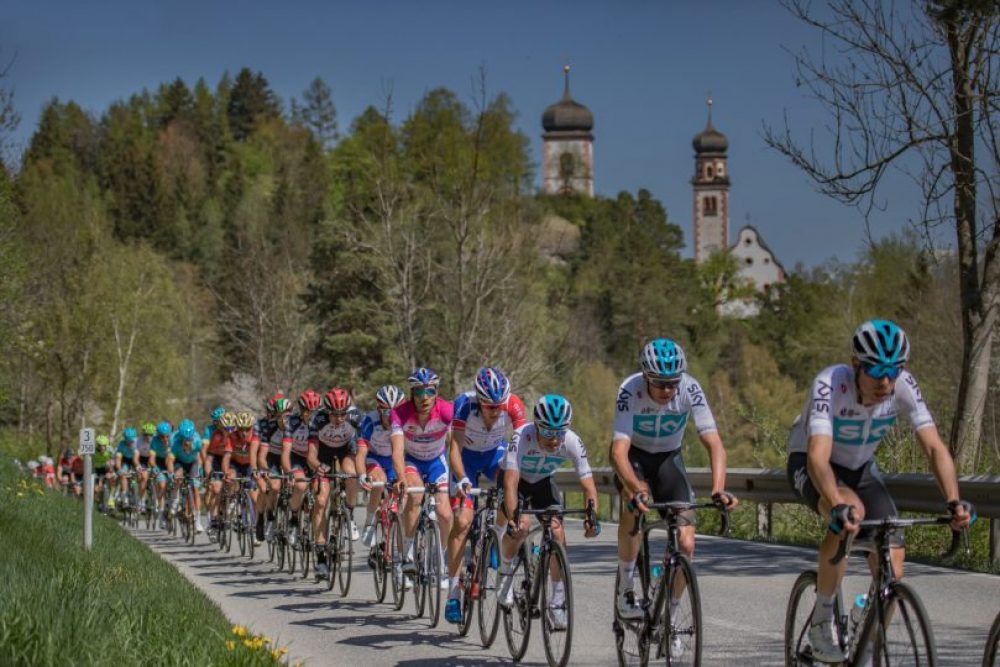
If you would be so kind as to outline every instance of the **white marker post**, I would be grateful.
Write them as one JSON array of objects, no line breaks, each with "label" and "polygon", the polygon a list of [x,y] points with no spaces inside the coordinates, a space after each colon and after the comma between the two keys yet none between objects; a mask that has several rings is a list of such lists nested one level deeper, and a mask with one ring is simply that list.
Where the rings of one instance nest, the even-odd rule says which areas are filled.
[{"label": "white marker post", "polygon": [[91,428],[85,428],[80,430],[79,453],[84,459],[84,529],[84,549],[90,551],[92,547],[93,495],[92,455],[96,452],[95,430]]}]

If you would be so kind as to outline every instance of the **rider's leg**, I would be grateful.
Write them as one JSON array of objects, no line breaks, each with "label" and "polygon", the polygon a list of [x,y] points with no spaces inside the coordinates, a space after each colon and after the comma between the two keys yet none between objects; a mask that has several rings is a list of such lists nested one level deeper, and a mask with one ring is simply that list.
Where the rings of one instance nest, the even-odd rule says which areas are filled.
[{"label": "rider's leg", "polygon": [[330,483],[328,479],[322,478],[319,483],[318,490],[315,495],[315,501],[311,518],[312,528],[316,546],[325,545],[327,540],[326,529],[326,510],[330,495]]},{"label": "rider's leg", "polygon": [[[411,561],[413,556],[414,535],[420,511],[423,494],[407,494],[407,501],[402,513],[402,520],[405,548],[405,560]],[[405,482],[408,487],[423,486],[423,482],[419,474],[414,468],[408,467],[404,476]]]}]

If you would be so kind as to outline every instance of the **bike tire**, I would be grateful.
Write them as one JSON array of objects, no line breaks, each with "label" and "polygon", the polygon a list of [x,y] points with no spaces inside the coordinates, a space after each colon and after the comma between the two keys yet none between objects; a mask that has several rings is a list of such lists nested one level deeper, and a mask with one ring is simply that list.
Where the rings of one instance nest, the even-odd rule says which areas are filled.
[{"label": "bike tire", "polygon": [[[657,649],[657,661],[664,660],[663,664],[672,665],[700,665],[703,632],[700,597],[696,576],[689,560],[682,554],[676,554],[666,574],[666,583],[665,594],[660,596],[661,606],[657,615],[661,628],[659,635],[661,641]],[[680,577],[684,582],[684,592],[675,613],[671,613],[670,592],[674,590]],[[680,656],[673,655],[679,647],[684,651]],[[672,645],[676,637],[678,645]]]},{"label": "bike tire", "polygon": [[[458,627],[459,637],[465,637],[470,632],[473,622],[475,603],[478,592],[478,585],[479,581],[478,570],[480,563],[477,557],[476,546],[478,539],[477,531],[473,528],[468,531],[461,550],[462,558],[459,571],[462,618]],[[472,596],[475,588],[477,595]]]},{"label": "bike tire", "polygon": [[[613,629],[615,637],[617,664],[621,667],[638,667],[648,664],[649,656],[649,638],[645,626],[649,614],[645,614],[643,619],[624,619],[619,615],[617,600],[620,587],[620,572],[616,574],[612,599],[613,613]],[[636,568],[639,573],[643,572],[644,561],[642,548],[637,555]],[[646,590],[636,592],[642,594],[644,599],[651,597],[656,592]],[[644,580],[640,577],[640,587]]]},{"label": "bike tire", "polygon": [[509,651],[513,660],[517,661],[521,660],[526,652],[531,633],[532,605],[531,595],[532,589],[532,581],[530,575],[526,549],[523,544],[520,551],[515,560],[512,585],[514,596],[513,603],[510,607],[503,610],[503,616],[505,636]]},{"label": "bike tire", "polygon": [[[557,542],[552,542],[544,557],[540,571],[542,583],[540,594],[542,611],[541,620],[544,648],[550,667],[564,667],[568,664],[572,647],[573,623],[573,597],[571,573],[568,564],[568,559],[564,546]],[[556,581],[550,578],[553,561],[561,573],[564,591],[563,605],[556,605],[550,597],[550,585],[554,589]],[[548,611],[550,607],[565,609],[566,630],[557,630],[550,620]]]},{"label": "bike tire", "polygon": [[337,579],[337,575],[339,566],[339,560],[337,552],[338,548],[338,536],[341,530],[339,513],[330,512],[327,517],[327,541],[324,547],[326,551],[327,555],[328,576],[326,581],[327,589],[332,590]]},{"label": "bike tire", "polygon": [[342,506],[340,512],[340,525],[336,538],[335,557],[338,562],[338,573],[337,578],[341,597],[345,597],[349,594],[352,578],[353,550],[353,543],[350,530],[351,522],[350,514],[346,508]]},{"label": "bike tire", "polygon": [[1000,653],[1000,614],[998,614],[993,623],[989,632],[984,653],[983,663],[983,667],[996,667]]},{"label": "bike tire", "polygon": [[247,536],[245,528],[246,502],[245,492],[241,490],[237,494],[236,512],[236,517],[234,523],[234,529],[236,533],[239,546],[240,556],[246,556],[247,552]]},{"label": "bike tire", "polygon": [[245,500],[244,523],[245,530],[247,534],[247,544],[248,558],[253,559],[255,554],[256,527],[257,518],[255,505],[248,492],[244,491],[246,498]]},{"label": "bike tire", "polygon": [[277,570],[281,572],[284,568],[287,550],[287,534],[289,519],[287,507],[279,506],[276,510],[274,535],[273,540],[274,545]]},{"label": "bike tire", "polygon": [[306,579],[309,574],[314,541],[312,533],[311,509],[307,512],[304,508],[299,510],[299,543],[301,574],[301,578]]},{"label": "bike tire", "polygon": [[485,535],[479,555],[479,562],[477,574],[479,578],[477,617],[482,648],[490,648],[496,639],[502,613],[498,603],[498,593],[500,579],[499,572],[502,555],[499,539],[496,530],[489,528],[485,530]]},{"label": "bike tire", "polygon": [[785,667],[802,667],[814,664],[807,636],[811,616],[815,601],[817,575],[815,571],[811,570],[801,573],[793,585],[786,610],[784,636]]},{"label": "bike tire", "polygon": [[440,541],[440,535],[437,523],[433,521],[429,521],[425,524],[426,538],[424,556],[424,584],[428,602],[427,609],[431,628],[435,628],[439,624],[441,613],[441,587],[440,583],[446,575],[443,571]]},{"label": "bike tire", "polygon": [[413,590],[416,616],[419,618],[424,615],[426,604],[426,589],[424,585],[424,581],[425,573],[423,572],[425,543],[425,536],[419,527],[414,537],[413,559],[416,569],[416,573],[413,577]]},{"label": "bike tire", "polygon": [[936,647],[928,615],[919,597],[905,582],[894,582],[883,600],[883,618],[887,620],[887,627],[879,629],[875,637],[873,663],[876,667],[881,666],[915,664],[930,667],[937,665]]},{"label": "bike tire", "polygon": [[390,568],[389,575],[391,579],[393,595],[393,606],[396,611],[401,610],[404,606],[406,594],[406,577],[401,571],[404,558],[405,542],[402,526],[398,514],[392,513],[390,522],[388,542],[390,561]]},{"label": "bike tire", "polygon": [[231,553],[233,542],[233,535],[237,516],[235,499],[227,498],[227,502],[225,512],[224,530],[226,537],[226,553]]}]

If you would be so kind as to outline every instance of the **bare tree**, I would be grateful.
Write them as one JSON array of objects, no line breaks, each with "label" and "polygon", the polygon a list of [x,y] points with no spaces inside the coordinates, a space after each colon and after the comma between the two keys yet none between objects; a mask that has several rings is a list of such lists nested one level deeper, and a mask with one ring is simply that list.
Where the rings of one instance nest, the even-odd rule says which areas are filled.
[{"label": "bare tree", "polygon": [[795,55],[798,81],[830,112],[830,145],[812,135],[806,144],[794,137],[786,114],[783,130],[764,126],[764,140],[804,171],[824,194],[860,208],[867,215],[882,204],[878,192],[889,170],[897,170],[912,178],[922,197],[921,223],[927,229],[944,224],[954,228],[959,265],[963,352],[961,375],[950,445],[962,468],[970,468],[979,451],[1000,289],[1000,211],[997,204],[1000,179],[1000,12],[995,0],[828,0],[818,12],[808,0],[782,0],[792,15],[820,32],[818,52],[803,49]]}]

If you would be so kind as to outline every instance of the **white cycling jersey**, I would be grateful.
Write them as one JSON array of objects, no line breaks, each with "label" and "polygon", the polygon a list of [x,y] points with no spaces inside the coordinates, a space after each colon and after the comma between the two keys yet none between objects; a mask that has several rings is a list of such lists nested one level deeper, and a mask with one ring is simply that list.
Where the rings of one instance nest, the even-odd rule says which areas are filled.
[{"label": "white cycling jersey", "polygon": [[857,391],[853,366],[840,364],[826,368],[816,376],[806,406],[793,424],[788,441],[788,453],[807,452],[809,437],[813,435],[830,435],[833,439],[831,462],[855,471],[870,461],[878,445],[895,423],[900,414],[908,416],[914,431],[933,425],[934,421],[927,408],[916,380],[908,371],[903,370],[896,382],[894,392],[888,399],[869,407],[862,405]]},{"label": "white cycling jersey", "polygon": [[368,413],[362,421],[360,432],[359,446],[362,441],[366,444],[369,453],[375,455],[383,457],[390,457],[392,453],[391,440],[391,424],[389,429],[383,428],[379,412],[377,410]]},{"label": "white cycling jersey", "polygon": [[696,380],[686,373],[682,373],[681,382],[675,395],[666,405],[660,405],[649,397],[644,376],[639,372],[625,379],[618,391],[614,424],[613,440],[628,439],[633,447],[651,453],[664,453],[680,449],[689,414],[693,415],[698,434],[717,431],[717,426],[702,389]]},{"label": "white cycling jersey", "polygon": [[508,431],[513,431],[526,423],[525,408],[521,399],[515,394],[511,394],[501,408],[492,427],[486,428],[476,392],[466,392],[455,399],[452,430],[463,430],[463,439],[460,445],[462,449],[479,452],[491,451],[507,442]]},{"label": "white cycling jersey", "polygon": [[515,431],[508,446],[502,468],[506,470],[519,471],[521,479],[532,484],[551,476],[565,461],[570,460],[581,480],[590,477],[592,473],[584,445],[578,435],[571,430],[566,432],[558,448],[554,451],[545,450],[539,445],[534,422],[530,422]]}]

